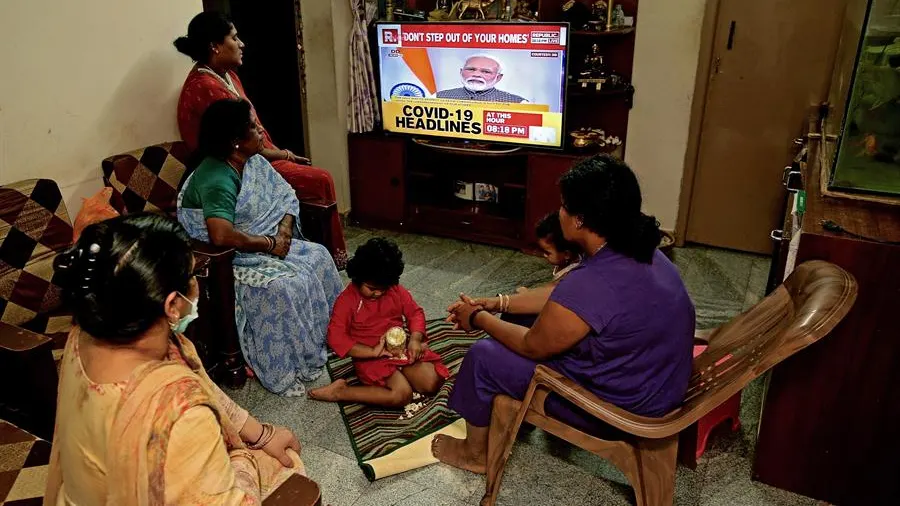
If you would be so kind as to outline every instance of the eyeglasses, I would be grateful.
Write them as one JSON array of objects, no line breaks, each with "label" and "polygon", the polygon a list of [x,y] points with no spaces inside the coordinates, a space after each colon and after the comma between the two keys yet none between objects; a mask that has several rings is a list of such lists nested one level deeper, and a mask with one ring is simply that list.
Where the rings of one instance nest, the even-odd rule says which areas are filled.
[{"label": "eyeglasses", "polygon": [[195,257],[195,261],[193,270],[191,273],[191,277],[202,278],[207,278],[210,259],[208,257],[201,255]]},{"label": "eyeglasses", "polygon": [[208,268],[207,264],[202,266],[198,266],[192,271],[191,276],[198,278],[208,278]]},{"label": "eyeglasses", "polygon": [[492,76],[496,74],[496,71],[492,69],[475,67],[467,66],[468,67],[463,67],[463,71],[470,73],[478,72],[488,76]]}]

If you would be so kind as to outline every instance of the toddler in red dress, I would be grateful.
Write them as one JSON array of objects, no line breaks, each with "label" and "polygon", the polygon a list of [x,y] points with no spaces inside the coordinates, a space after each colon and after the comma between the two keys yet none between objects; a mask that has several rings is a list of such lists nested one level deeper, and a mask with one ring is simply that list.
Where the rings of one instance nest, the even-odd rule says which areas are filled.
[{"label": "toddler in red dress", "polygon": [[[353,258],[348,262],[347,269],[351,282],[336,300],[328,330],[327,340],[330,347],[339,357],[352,356],[356,374],[363,385],[351,386],[342,378],[326,386],[309,391],[309,397],[316,400],[354,402],[393,407],[403,407],[411,402],[414,392],[431,395],[437,392],[449,374],[439,355],[428,348],[426,341],[424,312],[399,282],[404,267],[402,253],[394,242],[383,238],[374,238],[358,248]],[[397,335],[397,329],[405,326],[409,333],[405,345],[392,347],[387,339],[389,334]]]}]

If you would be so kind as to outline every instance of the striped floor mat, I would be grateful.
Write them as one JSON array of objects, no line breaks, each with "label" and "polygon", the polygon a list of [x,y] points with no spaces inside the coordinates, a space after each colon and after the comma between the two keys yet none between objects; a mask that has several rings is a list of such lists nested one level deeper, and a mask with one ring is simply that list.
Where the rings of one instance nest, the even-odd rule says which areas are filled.
[{"label": "striped floor mat", "polygon": [[[448,398],[453,386],[455,376],[468,348],[484,334],[468,334],[462,331],[452,329],[451,325],[441,320],[430,322],[427,327],[428,343],[430,348],[441,355],[452,376],[434,397],[413,401],[422,403],[421,407],[409,416],[407,411],[372,407],[359,404],[341,404],[340,409],[359,463],[369,480],[374,480],[427,465],[435,462],[430,453],[430,441],[435,433],[446,433],[459,437],[465,434],[464,424],[457,414],[447,407]],[[351,384],[358,384],[350,358],[340,359],[334,357],[327,364],[332,379],[344,378]]]}]

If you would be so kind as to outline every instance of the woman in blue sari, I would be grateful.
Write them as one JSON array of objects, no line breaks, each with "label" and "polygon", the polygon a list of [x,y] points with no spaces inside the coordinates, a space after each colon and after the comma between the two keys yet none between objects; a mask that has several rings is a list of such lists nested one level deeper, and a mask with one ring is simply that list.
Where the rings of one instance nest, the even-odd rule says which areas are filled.
[{"label": "woman in blue sari", "polygon": [[178,197],[178,219],[193,238],[237,249],[234,264],[236,301],[235,319],[243,353],[264,387],[276,394],[298,397],[306,392],[302,382],[317,379],[326,361],[326,331],[334,301],[343,287],[332,257],[325,247],[302,239],[299,228],[299,203],[292,188],[259,153],[263,146],[262,135],[252,118],[250,104],[242,100],[221,100],[210,105],[201,121],[198,150],[206,157],[185,183]]}]

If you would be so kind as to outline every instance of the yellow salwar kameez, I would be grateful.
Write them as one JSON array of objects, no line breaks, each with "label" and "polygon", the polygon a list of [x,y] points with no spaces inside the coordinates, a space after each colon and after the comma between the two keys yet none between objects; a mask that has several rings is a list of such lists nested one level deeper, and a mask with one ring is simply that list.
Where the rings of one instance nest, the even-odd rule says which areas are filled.
[{"label": "yellow salwar kameez", "polygon": [[90,505],[143,506],[168,504],[189,505],[257,505],[293,474],[306,474],[297,453],[287,450],[296,466],[287,469],[276,459],[260,451],[248,451],[238,435],[249,415],[214,384],[205,373],[192,343],[180,335],[172,339],[167,360],[140,365],[125,382],[100,384],[92,382],[84,372],[79,352],[80,331],[77,327],[70,333],[61,364],[56,428],[53,442],[45,505]]}]

